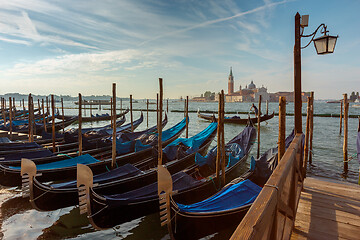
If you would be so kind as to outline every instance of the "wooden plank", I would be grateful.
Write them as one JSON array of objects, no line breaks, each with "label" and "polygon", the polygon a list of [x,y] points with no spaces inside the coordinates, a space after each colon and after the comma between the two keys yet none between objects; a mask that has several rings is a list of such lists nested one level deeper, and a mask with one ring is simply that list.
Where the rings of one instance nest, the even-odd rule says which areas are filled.
[{"label": "wooden plank", "polygon": [[360,227],[354,226],[347,224],[342,223],[327,219],[325,219],[314,216],[299,215],[299,216],[295,222],[296,227],[300,225],[304,232],[310,233],[314,232],[321,233],[322,237],[321,239],[326,239],[323,234],[328,234],[335,237],[341,237],[349,239],[359,239]]},{"label": "wooden plank", "polygon": [[348,204],[350,204],[360,206],[359,204],[360,202],[356,195],[355,197],[342,195],[338,193],[333,193],[326,191],[318,189],[305,188],[303,191],[304,194],[314,195],[318,195],[321,200],[321,198],[325,198],[328,200],[338,201],[345,202]]}]

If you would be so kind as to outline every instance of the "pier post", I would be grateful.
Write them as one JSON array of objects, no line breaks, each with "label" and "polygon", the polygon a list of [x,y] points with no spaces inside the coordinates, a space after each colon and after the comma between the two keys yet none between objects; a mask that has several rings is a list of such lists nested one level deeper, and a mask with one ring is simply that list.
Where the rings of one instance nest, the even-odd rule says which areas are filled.
[{"label": "pier post", "polygon": [[[9,97],[9,125],[10,123],[9,128],[10,138],[12,141],[12,111],[13,107],[12,103],[12,99],[13,98]],[[6,122],[3,123],[6,124]]]},{"label": "pier post", "polygon": [[258,111],[257,128],[258,132],[257,133],[258,142],[257,147],[257,158],[261,157],[260,156],[260,131],[261,109],[261,103],[262,95],[259,95]]},{"label": "pier post", "polygon": [[110,101],[110,121],[111,119],[110,124],[112,129],[113,127],[113,123],[114,125],[113,120],[113,116],[112,118],[113,110],[113,99],[111,96]]},{"label": "pier post", "polygon": [[147,99],[147,127],[148,129],[149,121],[149,99]]},{"label": "pier post", "polygon": [[347,94],[344,94],[344,139],[343,148],[344,166],[344,174],[346,175],[348,171],[348,112],[349,104],[347,100]]},{"label": "pier post", "polygon": [[[224,111],[225,106],[224,91],[223,89],[221,92],[221,119],[220,123],[221,129],[221,150],[220,148],[221,154],[221,166],[222,176],[221,180],[222,184],[221,187],[225,186],[226,181],[225,170],[225,148],[224,129],[224,115],[225,109]],[[219,117],[220,119],[220,116]]]},{"label": "pier post", "polygon": [[46,117],[44,117],[48,115],[45,114],[45,110],[44,99],[42,99],[42,107],[43,119],[44,131],[47,132]]},{"label": "pier post", "polygon": [[306,127],[305,137],[304,150],[303,167],[304,172],[304,176],[306,175],[307,165],[308,156],[308,152],[309,146],[308,148],[309,142],[309,134],[311,109],[311,97],[308,97],[307,100],[307,110]]},{"label": "pier post", "polygon": [[279,129],[278,148],[278,165],[280,161],[285,152],[285,143],[286,125],[286,97],[280,96],[279,99]]},{"label": "pier post", "polygon": [[269,102],[270,101],[266,100],[266,115],[268,115],[268,110]]},{"label": "pier post", "polygon": [[162,119],[163,101],[163,79],[161,78],[159,78],[159,105],[157,122],[158,124],[158,165],[162,165]]},{"label": "pier post", "polygon": [[310,95],[311,100],[311,104],[310,107],[311,107],[310,111],[311,115],[310,114],[310,119],[309,132],[310,130],[309,137],[310,137],[309,142],[309,159],[308,159],[310,166],[312,163],[312,158],[313,152],[312,154],[313,148],[313,130],[314,126],[313,122],[314,112],[314,92],[312,91]]},{"label": "pier post", "polygon": [[79,104],[78,107],[79,105],[78,122],[78,134],[79,150],[79,156],[82,155],[82,103],[81,105],[82,101],[82,96],[79,92],[78,98],[79,96],[78,102],[79,100]]},{"label": "pier post", "polygon": [[218,95],[218,115],[217,138],[217,149],[216,168],[216,176],[218,187],[220,184],[220,169],[221,151],[221,121],[222,103],[222,96],[220,92]]},{"label": "pier post", "polygon": [[[134,130],[133,123],[133,118],[132,103],[132,95],[130,95],[130,110],[131,124],[131,132],[135,131]],[[115,125],[115,122],[114,123]]]},{"label": "pier post", "polygon": [[[49,116],[50,115],[49,106],[49,99],[47,95],[46,97],[46,103],[47,115]],[[49,120],[47,117],[47,122],[48,124]]]},{"label": "pier post", "polygon": [[33,142],[34,140],[33,135],[33,131],[32,129],[33,125],[32,116],[32,112],[31,108],[32,109],[31,101],[32,97],[30,92],[28,99],[28,123],[29,127],[28,125],[29,142]]},{"label": "pier post", "polygon": [[25,108],[24,99],[22,99],[23,109],[25,112]]},{"label": "pier post", "polygon": [[55,143],[55,105],[54,96],[52,93],[51,97],[51,101],[52,117],[52,140],[53,152],[56,152]]},{"label": "pier post", "polygon": [[63,131],[63,135],[65,133],[65,129],[64,118],[64,111],[63,98],[61,98],[61,102],[62,114],[62,121]]},{"label": "pier post", "polygon": [[300,28],[300,18],[301,18],[299,13],[296,13],[295,18],[295,35],[294,56],[294,116],[295,130],[295,134],[300,133],[302,133],[302,104],[301,93],[302,95],[301,86],[301,49]]},{"label": "pier post", "polygon": [[343,110],[343,100],[340,100],[340,128],[339,133],[341,136],[342,128],[342,124]]},{"label": "pier post", "polygon": [[189,96],[187,96],[186,99],[186,116],[185,114],[186,118],[186,138],[188,138],[188,126],[189,122],[188,117],[188,107],[189,103],[188,105],[189,100]]},{"label": "pier post", "polygon": [[112,133],[112,160],[111,167],[114,168],[115,168],[116,162],[116,83],[113,83],[112,86],[112,104],[111,119],[113,132]]},{"label": "pier post", "polygon": [[167,114],[169,112],[168,107],[168,98],[167,101]]}]

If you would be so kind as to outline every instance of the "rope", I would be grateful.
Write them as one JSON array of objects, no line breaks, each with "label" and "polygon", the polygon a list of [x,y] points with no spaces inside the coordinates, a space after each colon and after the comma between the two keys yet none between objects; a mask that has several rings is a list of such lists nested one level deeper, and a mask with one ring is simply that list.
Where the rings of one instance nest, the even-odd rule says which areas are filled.
[{"label": "rope", "polygon": [[218,191],[219,190],[216,185],[216,184],[213,179],[212,177],[209,177],[213,184],[216,191]]},{"label": "rope", "polygon": [[357,153],[354,154],[348,157],[348,159],[342,162],[349,162],[354,159],[357,155]]},{"label": "rope", "polygon": [[67,154],[58,153],[60,154],[57,155],[62,156],[66,156],[71,159],[74,158],[72,157]]}]

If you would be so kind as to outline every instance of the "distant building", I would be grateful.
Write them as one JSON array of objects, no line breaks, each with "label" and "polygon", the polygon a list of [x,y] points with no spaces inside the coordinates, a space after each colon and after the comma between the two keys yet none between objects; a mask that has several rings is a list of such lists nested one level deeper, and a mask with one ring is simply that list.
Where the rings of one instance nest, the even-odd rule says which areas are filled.
[{"label": "distant building", "polygon": [[230,72],[228,80],[228,94],[225,95],[225,101],[228,102],[251,102],[258,101],[260,94],[262,97],[262,101],[268,101],[270,97],[268,91],[267,93],[267,88],[263,87],[257,88],[253,81],[247,86],[246,84],[246,87],[242,89],[241,84],[238,91],[234,92],[234,77],[232,72],[232,68],[230,68]]}]

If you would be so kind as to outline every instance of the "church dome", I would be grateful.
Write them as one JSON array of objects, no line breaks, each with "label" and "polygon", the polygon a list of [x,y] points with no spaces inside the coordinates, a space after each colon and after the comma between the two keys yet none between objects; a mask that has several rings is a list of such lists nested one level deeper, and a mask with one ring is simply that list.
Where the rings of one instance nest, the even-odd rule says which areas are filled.
[{"label": "church dome", "polygon": [[248,89],[255,89],[256,87],[256,86],[253,82],[252,80],[248,87]]}]

